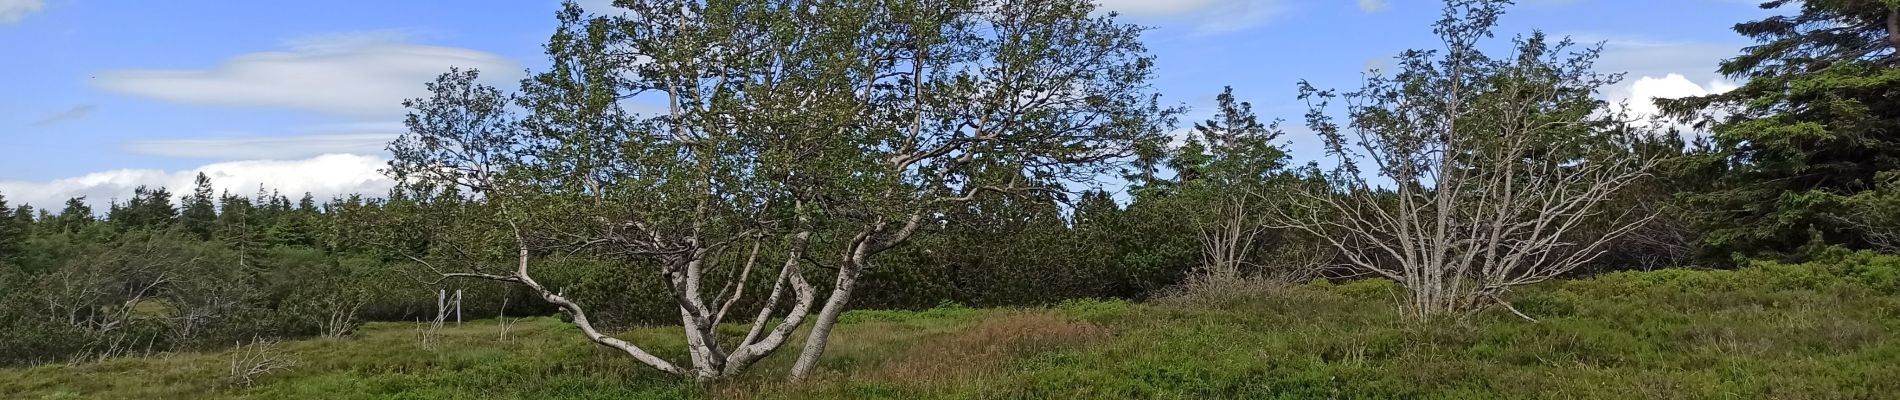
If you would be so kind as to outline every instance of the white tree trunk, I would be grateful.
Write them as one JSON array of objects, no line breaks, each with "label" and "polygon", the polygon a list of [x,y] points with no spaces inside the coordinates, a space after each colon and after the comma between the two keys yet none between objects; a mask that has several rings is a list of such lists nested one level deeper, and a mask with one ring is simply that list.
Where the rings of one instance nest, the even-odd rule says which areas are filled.
[{"label": "white tree trunk", "polygon": [[829,335],[847,306],[857,281],[857,276],[861,271],[860,267],[854,265],[841,267],[835,286],[813,324],[804,347],[790,374],[791,379],[796,381],[806,379],[814,369],[828,345]]}]

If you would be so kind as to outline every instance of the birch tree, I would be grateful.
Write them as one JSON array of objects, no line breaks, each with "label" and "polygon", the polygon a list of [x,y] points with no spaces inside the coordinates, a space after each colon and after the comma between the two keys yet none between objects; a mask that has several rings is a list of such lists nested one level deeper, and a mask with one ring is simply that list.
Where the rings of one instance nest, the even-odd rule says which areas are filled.
[{"label": "birch tree", "polygon": [[[518,283],[567,313],[588,338],[658,370],[705,380],[734,376],[784,345],[793,332],[810,323],[811,331],[791,375],[809,375],[872,257],[899,245],[945,208],[981,196],[1047,190],[1053,181],[1093,176],[1141,142],[1155,140],[1173,111],[1161,108],[1147,85],[1153,64],[1138,41],[1140,30],[1097,15],[1087,1],[848,0],[620,1],[618,15],[588,15],[570,2],[560,15],[561,27],[547,45],[553,67],[524,81],[519,96],[480,84],[475,72],[453,71],[430,86],[434,96],[411,101],[410,132],[392,144],[391,175],[408,182],[457,188],[484,213],[457,219],[489,224],[500,237],[484,238],[515,248],[504,264],[470,271],[437,269],[443,276]],[[533,277],[534,267],[552,255],[578,252],[620,258],[662,276],[680,314],[690,364],[675,363],[598,329],[578,303]],[[744,336],[722,338],[717,327],[744,304],[756,304]],[[818,305],[809,264],[836,270],[821,309]],[[1012,180],[992,181],[976,174],[979,164],[1022,169]],[[450,244],[443,252],[455,259],[483,259],[476,245],[466,251]],[[626,105],[641,102],[661,105],[654,115],[635,115]],[[755,279],[763,301],[741,301],[750,294]],[[425,266],[441,265],[440,258],[412,257]]]},{"label": "birch tree", "polygon": [[[900,245],[946,209],[984,196],[1033,194],[1106,174],[1140,147],[1156,144],[1179,110],[1161,107],[1149,84],[1154,63],[1139,40],[1142,28],[1116,22],[1113,15],[1094,15],[1095,4],[1082,0],[916,0],[878,2],[871,27],[859,37],[863,51],[849,56],[851,90],[841,114],[855,122],[835,132],[807,130],[782,147],[811,156],[796,164],[787,187],[819,208],[828,222],[846,232],[825,244],[837,273],[792,374],[797,380],[815,369],[839,316],[846,310],[859,278],[874,265],[876,256]],[[982,174],[985,168],[1021,169],[1022,174]]]},{"label": "birch tree", "polygon": [[[1508,0],[1452,0],[1435,30],[1445,48],[1441,51],[1409,51],[1400,56],[1395,75],[1371,74],[1360,89],[1342,94],[1301,83],[1301,97],[1313,106],[1306,120],[1323,140],[1336,167],[1325,176],[1326,186],[1298,194],[1311,213],[1279,212],[1279,225],[1308,232],[1341,251],[1349,268],[1399,281],[1407,290],[1405,312],[1421,318],[1467,313],[1493,304],[1510,308],[1504,297],[1511,288],[1549,279],[1583,265],[1606,252],[1605,244],[1650,220],[1653,212],[1605,209],[1612,196],[1649,175],[1656,162],[1617,146],[1619,135],[1639,134],[1596,98],[1599,89],[1620,77],[1591,71],[1597,48],[1576,48],[1567,40],[1553,41],[1539,32],[1509,41],[1510,54],[1496,58],[1481,51]],[[1344,102],[1346,122],[1335,121],[1326,106]],[[1583,229],[1610,220],[1608,229]]]},{"label": "birch tree", "polygon": [[[514,249],[508,256],[486,258],[507,263],[469,270],[437,269],[440,260],[483,260],[482,245],[458,246],[450,239],[435,257],[410,257],[447,278],[483,279],[519,284],[566,313],[587,338],[661,371],[704,380],[734,375],[782,344],[807,312],[812,290],[797,272],[799,239],[784,244],[792,248],[769,299],[752,322],[752,332],[738,342],[722,341],[716,329],[739,302],[775,223],[765,214],[775,207],[757,188],[759,166],[739,148],[741,142],[733,132],[690,123],[700,115],[687,110],[640,121],[620,107],[629,88],[627,67],[637,65],[632,49],[615,47],[626,32],[618,18],[586,18],[578,7],[569,3],[559,17],[563,23],[547,47],[554,67],[523,82],[519,97],[479,83],[477,71],[452,71],[431,85],[432,97],[410,101],[409,133],[392,143],[391,175],[411,183],[444,185],[475,200],[462,222],[481,224],[502,236],[467,240],[501,242]],[[601,330],[583,305],[535,278],[535,267],[550,256],[580,252],[621,259],[661,276],[676,304],[690,359],[684,366]],[[768,330],[776,306],[789,289],[795,298],[782,323]],[[753,250],[741,263],[726,263],[733,248]],[[726,288],[709,297],[707,286],[721,284]],[[479,236],[484,229],[465,230]]]},{"label": "birch tree", "polygon": [[[1214,117],[1195,125],[1186,142],[1170,160],[1170,166],[1177,170],[1176,195],[1184,198],[1174,199],[1198,211],[1192,213],[1202,252],[1202,262],[1196,275],[1190,278],[1214,282],[1233,282],[1261,267],[1258,248],[1279,237],[1263,221],[1263,210],[1273,205],[1274,192],[1286,187],[1290,176],[1286,171],[1286,154],[1276,141],[1283,133],[1276,122],[1262,124],[1255,115],[1250,103],[1238,101],[1230,87],[1217,96],[1217,112]],[[1274,272],[1290,279],[1310,278],[1302,268],[1285,268]]]}]

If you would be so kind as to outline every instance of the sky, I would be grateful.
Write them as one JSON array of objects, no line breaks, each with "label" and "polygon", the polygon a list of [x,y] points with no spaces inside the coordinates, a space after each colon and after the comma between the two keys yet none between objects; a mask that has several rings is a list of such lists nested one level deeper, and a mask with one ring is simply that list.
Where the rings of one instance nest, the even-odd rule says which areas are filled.
[{"label": "sky", "polygon": [[[554,29],[558,0],[434,0],[218,1],[0,0],[0,192],[10,204],[55,207],[69,198],[83,196],[98,209],[142,184],[185,193],[198,172],[209,176],[218,190],[249,195],[264,186],[295,197],[308,191],[321,199],[352,193],[383,194],[392,184],[378,172],[388,157],[383,145],[403,131],[401,99],[424,95],[423,83],[452,67],[479,68],[488,82],[507,89],[529,71],[546,65],[539,46]],[[1440,16],[1440,0],[1097,0],[1127,21],[1151,27],[1144,40],[1159,62],[1155,86],[1166,102],[1190,107],[1183,124],[1207,118],[1223,85],[1231,87],[1264,118],[1289,120],[1289,147],[1296,158],[1318,156],[1316,140],[1293,124],[1307,109],[1295,97],[1295,84],[1304,78],[1321,87],[1354,88],[1367,70],[1391,66],[1393,56],[1407,49],[1438,47],[1429,25]],[[1499,39],[1537,30],[1605,47],[1598,70],[1629,73],[1623,83],[1603,90],[1610,101],[1630,100],[1632,112],[1654,112],[1645,99],[1699,95],[1731,89],[1736,83],[1715,72],[1716,64],[1751,43],[1729,29],[1736,23],[1772,15],[1749,0],[1522,0],[1502,18]],[[584,0],[589,11],[609,12],[608,0]]]}]

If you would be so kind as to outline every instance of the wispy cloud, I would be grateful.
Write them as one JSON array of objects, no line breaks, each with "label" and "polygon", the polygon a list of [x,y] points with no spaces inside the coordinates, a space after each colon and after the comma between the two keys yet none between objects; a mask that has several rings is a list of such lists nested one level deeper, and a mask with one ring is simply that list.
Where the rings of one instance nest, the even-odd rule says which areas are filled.
[{"label": "wispy cloud", "polygon": [[1390,8],[1389,0],[1359,0],[1358,5],[1361,10],[1367,12],[1379,12],[1384,11]]},{"label": "wispy cloud", "polygon": [[320,33],[282,40],[282,46],[296,52],[318,54],[348,52],[375,46],[413,42],[426,36],[422,31],[411,29],[384,29],[378,30]]},{"label": "wispy cloud", "polygon": [[0,25],[9,25],[17,23],[23,20],[30,15],[42,12],[45,8],[45,4],[44,0],[0,0]]},{"label": "wispy cloud", "polygon": [[125,150],[133,153],[164,156],[228,160],[253,159],[266,159],[277,160],[301,158],[324,154],[382,154],[385,146],[399,134],[393,133],[364,133],[360,134],[335,134],[187,139],[137,140],[126,143]]},{"label": "wispy cloud", "polygon": [[88,116],[97,110],[97,106],[89,104],[82,104],[63,110],[31,123],[29,126],[34,127],[44,127],[53,125],[64,122],[82,119]]},{"label": "wispy cloud", "polygon": [[94,84],[105,90],[179,103],[227,106],[266,106],[303,110],[368,119],[391,119],[402,114],[401,100],[423,95],[423,83],[453,66],[485,70],[493,82],[508,82],[519,72],[516,62],[495,54],[469,49],[420,45],[405,41],[414,38],[411,31],[373,31],[319,35],[286,41],[287,50],[236,55],[211,70],[117,70],[100,73]]}]

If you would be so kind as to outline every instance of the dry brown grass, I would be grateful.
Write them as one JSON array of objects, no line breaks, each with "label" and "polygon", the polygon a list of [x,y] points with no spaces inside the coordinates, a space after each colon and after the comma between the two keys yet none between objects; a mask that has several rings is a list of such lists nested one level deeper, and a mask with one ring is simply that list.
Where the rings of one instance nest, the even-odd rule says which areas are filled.
[{"label": "dry brown grass", "polygon": [[996,371],[1013,355],[1080,346],[1106,336],[1106,330],[1092,323],[1077,321],[1046,311],[1025,311],[985,320],[961,332],[926,341],[881,368],[865,371],[850,378],[855,381],[901,382],[913,385],[928,386],[946,385],[969,380]]},{"label": "dry brown grass", "polygon": [[[1108,330],[1094,323],[1076,320],[1048,310],[1020,310],[999,313],[959,329],[912,338],[912,345],[873,365],[865,365],[847,372],[821,371],[803,383],[761,382],[742,383],[736,382],[711,389],[712,397],[724,399],[786,398],[822,398],[843,395],[853,386],[885,384],[896,385],[923,392],[952,391],[959,385],[999,373],[1013,357],[1045,351],[1079,348],[1109,337]],[[862,336],[877,337],[882,335],[875,332],[860,332]]]}]

